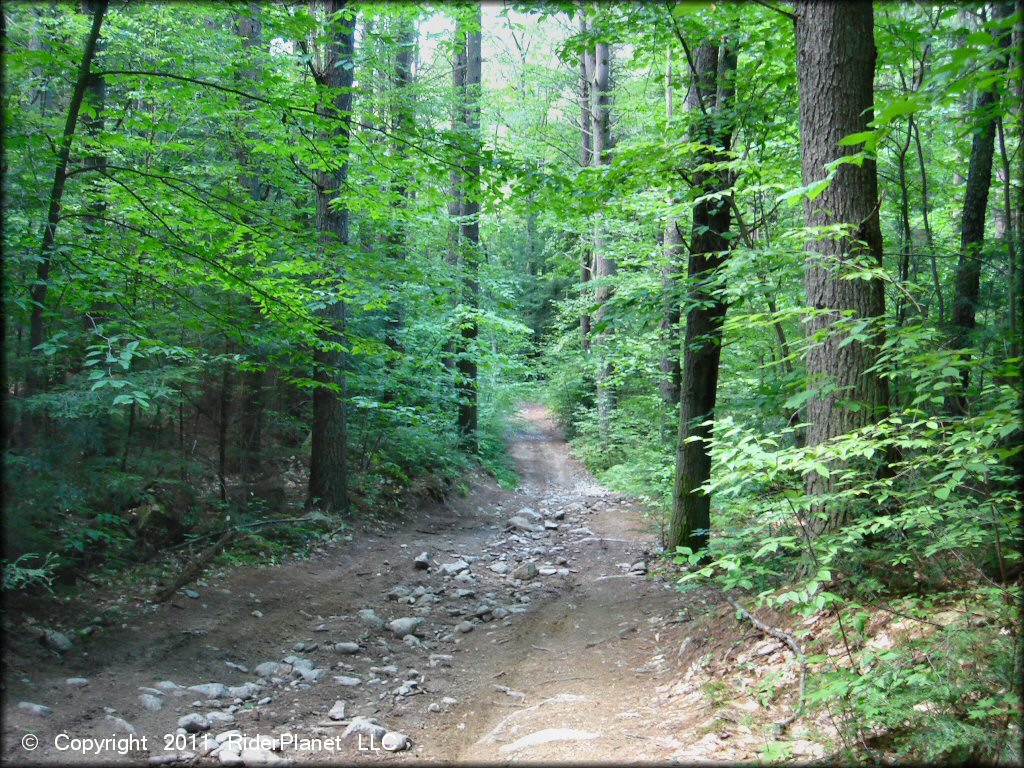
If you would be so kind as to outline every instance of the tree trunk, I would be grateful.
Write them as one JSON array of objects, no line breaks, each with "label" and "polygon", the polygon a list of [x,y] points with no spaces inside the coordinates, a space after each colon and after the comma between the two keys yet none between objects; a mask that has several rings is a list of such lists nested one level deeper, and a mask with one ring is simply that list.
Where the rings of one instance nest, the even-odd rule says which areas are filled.
[{"label": "tree trunk", "polygon": [[462,304],[469,309],[469,317],[462,317],[457,362],[459,378],[459,404],[457,425],[463,447],[472,454],[477,451],[478,402],[477,383],[476,343],[478,328],[475,314],[479,301],[478,271],[480,240],[479,232],[480,160],[481,32],[481,6],[476,4],[473,29],[466,34],[466,62],[464,115],[465,141],[468,151],[463,166],[465,171],[460,238],[462,242],[464,291]]},{"label": "tree trunk", "polygon": [[[337,284],[343,283],[345,250],[349,243],[349,211],[346,205],[330,205],[335,199],[347,195],[348,165],[354,67],[354,25],[351,19],[339,18],[347,4],[346,0],[323,0],[322,4],[330,31],[328,42],[324,45],[322,66],[317,75],[318,85],[324,92],[316,112],[332,126],[321,136],[334,163],[329,169],[316,171],[316,228],[320,233],[319,242],[330,278]],[[348,505],[345,351],[346,304],[343,299],[336,299],[321,312],[321,317],[328,330],[322,331],[314,356],[313,422],[308,502],[328,511],[345,511]]]},{"label": "tree trunk", "polygon": [[[461,241],[461,217],[463,216],[464,178],[460,168],[457,164],[453,164],[450,170],[449,181],[450,186],[448,207],[449,217],[452,223],[449,230],[446,262],[453,272],[457,272],[460,261]],[[461,136],[465,116],[466,64],[466,32],[463,24],[457,21],[454,34],[456,46],[453,68],[453,90],[454,100],[451,123],[453,136]],[[455,370],[457,345],[454,336],[446,344],[444,364],[449,370]],[[455,295],[453,303],[457,306],[461,301],[462,285],[457,281],[454,286]]]},{"label": "tree trunk", "polygon": [[[717,292],[717,271],[724,262],[730,248],[731,208],[723,195],[713,200],[701,200],[694,205],[687,279],[688,295],[680,399],[680,416],[676,457],[673,508],[667,543],[670,550],[683,545],[697,552],[707,546],[710,525],[710,496],[699,489],[710,479],[711,460],[708,442],[712,435],[721,349],[722,326],[727,307]],[[687,111],[694,116],[693,138],[710,149],[700,151],[694,161],[697,166],[723,161],[731,145],[734,84],[737,57],[735,49],[726,42],[721,47],[702,45],[697,49],[691,87],[686,100]],[[728,171],[698,171],[694,174],[695,192],[700,196],[727,190],[731,187]]]},{"label": "tree trunk", "polygon": [[[684,243],[680,228],[682,221],[671,218],[666,225],[663,238],[662,297],[662,316],[660,328],[664,349],[660,361],[661,379],[659,387],[662,399],[667,411],[672,414],[680,399],[681,373],[679,347],[679,324],[681,317],[681,305],[678,289],[679,266],[684,256]],[[673,114],[672,50],[667,54],[665,92],[667,125],[671,123]]]},{"label": "tree trunk", "polygon": [[37,349],[44,341],[44,316],[49,283],[49,277],[61,214],[63,196],[66,184],[71,150],[80,111],[92,79],[91,70],[100,38],[100,33],[108,3],[104,0],[95,0],[92,7],[93,13],[92,23],[84,45],[83,54],[59,146],[49,198],[47,217],[42,235],[35,281],[31,290],[32,303],[29,338],[30,358],[26,380],[26,394],[30,396],[39,392],[44,384],[43,359]]},{"label": "tree trunk", "polygon": [[[595,321],[600,330],[594,340],[594,345],[598,352],[597,401],[600,433],[602,441],[606,441],[609,433],[611,414],[614,408],[614,392],[610,380],[613,368],[607,349],[607,338],[610,333],[606,307],[614,292],[609,282],[616,272],[616,263],[607,250],[603,221],[603,215],[600,211],[595,217],[593,254],[594,276],[600,282],[595,292],[598,308],[595,314]],[[610,151],[613,145],[610,127],[610,49],[607,43],[597,43],[594,52],[594,72],[591,84],[593,131],[593,162],[599,166],[610,164]]]},{"label": "tree trunk", "polygon": [[[588,46],[580,55],[580,98],[581,122],[580,167],[587,168],[593,163],[593,130],[591,82],[594,68],[594,60],[592,49]],[[592,249],[585,238],[581,243],[580,254],[580,274],[581,294],[585,300],[588,292],[586,285],[592,277]],[[584,302],[580,317],[581,348],[586,352],[590,350],[591,317]],[[581,7],[579,13],[579,29],[581,34],[588,32],[588,23]]]},{"label": "tree trunk", "polygon": [[[827,189],[814,200],[805,200],[805,219],[808,227],[843,225],[851,229],[849,237],[820,238],[809,242],[805,283],[808,306],[812,313],[806,322],[808,338],[815,339],[807,354],[807,371],[813,396],[807,403],[808,446],[816,446],[873,421],[883,414],[888,404],[887,382],[871,369],[877,358],[876,346],[881,340],[881,330],[876,326],[869,344],[854,340],[832,326],[846,313],[874,322],[884,314],[884,289],[880,280],[843,279],[851,273],[846,264],[855,260],[873,267],[882,264],[882,249],[875,161],[865,160],[862,165],[846,164],[840,166]],[[801,0],[795,6],[803,184],[810,185],[826,177],[826,165],[854,149],[837,145],[844,136],[865,130],[873,115],[873,84],[876,56],[873,33],[873,11],[870,3],[823,3]],[[811,536],[840,529],[846,523],[847,509],[822,501],[817,503],[808,527]],[[834,473],[827,477],[812,471],[806,478],[806,493],[819,499],[831,492]]]}]

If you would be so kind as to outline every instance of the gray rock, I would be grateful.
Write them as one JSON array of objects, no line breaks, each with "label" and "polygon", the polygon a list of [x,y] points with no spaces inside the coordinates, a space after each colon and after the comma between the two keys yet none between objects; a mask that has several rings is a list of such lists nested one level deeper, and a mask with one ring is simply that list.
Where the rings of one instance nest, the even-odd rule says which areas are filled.
[{"label": "gray rock", "polygon": [[556,530],[560,528],[559,523],[552,520],[544,520],[544,528],[547,530]]},{"label": "gray rock", "polygon": [[468,569],[470,564],[463,560],[459,560],[452,563],[445,563],[440,566],[439,571],[444,575],[456,575]]},{"label": "gray rock", "polygon": [[411,634],[419,634],[420,628],[424,621],[423,617],[405,617],[396,619],[389,624],[389,628],[396,637],[401,638]]},{"label": "gray rock", "polygon": [[160,690],[178,695],[183,695],[185,689],[172,681],[168,680],[155,683],[155,688]]},{"label": "gray rock", "polygon": [[193,600],[198,599],[200,595],[197,591],[190,589],[185,589],[184,592],[185,596]]},{"label": "gray rock", "polygon": [[518,511],[518,515],[538,520],[543,516],[530,507],[523,507]]},{"label": "gray rock", "polygon": [[496,562],[489,565],[489,570],[500,575],[503,575],[507,573],[510,567],[504,562]]},{"label": "gray rock", "polygon": [[424,551],[414,559],[414,567],[418,570],[428,570],[430,563],[430,556],[428,551]]},{"label": "gray rock", "polygon": [[360,646],[354,642],[339,642],[334,645],[334,650],[339,653],[347,655],[356,654],[360,652]]},{"label": "gray rock", "polygon": [[463,621],[456,625],[455,629],[460,633],[468,633],[474,630],[475,626],[471,622],[467,621]]},{"label": "gray rock", "polygon": [[551,517],[552,519],[557,521],[564,520],[566,514],[564,509],[560,509],[552,512]]},{"label": "gray rock", "polygon": [[222,765],[227,766],[244,766],[240,752],[226,745],[217,750],[217,757]]},{"label": "gray rock", "polygon": [[53,714],[52,708],[40,704],[22,701],[17,704],[19,709],[36,716],[48,717]]},{"label": "gray rock", "polygon": [[642,561],[639,561],[631,565],[630,572],[642,573],[646,574],[648,569],[646,562]]},{"label": "gray rock", "polygon": [[266,677],[281,676],[290,672],[290,667],[273,661],[269,661],[260,664],[255,669],[255,673],[261,677]]},{"label": "gray rock", "polygon": [[187,689],[212,699],[221,698],[226,694],[227,688],[224,684],[218,683],[208,683],[191,686]]},{"label": "gray rock", "polygon": [[227,692],[228,695],[233,698],[247,699],[252,697],[261,690],[260,686],[250,682],[239,686],[228,687]]},{"label": "gray rock", "polygon": [[369,736],[375,740],[381,740],[388,732],[385,728],[377,723],[375,718],[368,718],[361,716],[356,716],[345,729],[342,734],[342,738],[346,738],[354,734]]},{"label": "gray rock", "polygon": [[110,726],[114,733],[122,733],[130,735],[136,735],[136,730],[132,724],[121,718],[111,714],[107,714],[105,718],[110,724]]},{"label": "gray rock", "polygon": [[539,532],[543,531],[542,526],[534,524],[525,518],[520,516],[513,516],[508,521],[507,526],[515,529],[528,532]]},{"label": "gray rock", "polygon": [[162,697],[149,694],[141,694],[138,698],[144,708],[153,712],[157,712],[161,710],[163,706],[163,701]]},{"label": "gray rock", "polygon": [[428,666],[432,668],[440,666],[451,666],[455,657],[449,654],[430,654],[428,661]]},{"label": "gray rock", "polygon": [[492,614],[495,619],[503,619],[509,616],[509,611],[501,606],[493,608]]},{"label": "gray rock", "polygon": [[332,720],[337,721],[344,720],[346,715],[346,702],[342,700],[337,700],[328,713],[328,717]]},{"label": "gray rock", "polygon": [[247,747],[240,752],[239,757],[243,766],[285,766],[293,764],[290,759],[283,757],[268,749],[261,747]]},{"label": "gray rock", "polygon": [[72,677],[66,679],[66,685],[73,687],[83,687],[89,685],[89,681],[87,678],[79,677]]},{"label": "gray rock", "polygon": [[252,616],[258,619],[259,619],[263,618],[264,614],[259,610],[253,610],[251,613]]},{"label": "gray rock", "polygon": [[385,623],[383,619],[372,609],[363,609],[358,612],[358,618],[361,623],[376,629],[380,629],[384,627]]},{"label": "gray rock", "polygon": [[206,713],[205,717],[209,721],[210,725],[231,723],[235,721],[234,715],[226,712],[212,711]]},{"label": "gray rock", "polygon": [[516,579],[526,581],[535,578],[539,575],[539,570],[534,562],[525,562],[512,571],[511,576]]},{"label": "gray rock", "polygon": [[383,749],[392,752],[402,751],[408,749],[411,745],[411,739],[406,735],[397,731],[389,731],[381,738],[380,743]]},{"label": "gray rock", "polygon": [[362,684],[361,678],[350,676],[334,676],[334,681],[339,685],[351,687],[358,686]]},{"label": "gray rock", "polygon": [[178,727],[182,728],[189,733],[197,733],[209,730],[210,726],[209,720],[204,716],[198,713],[192,713],[182,717],[177,721]]},{"label": "gray rock", "polygon": [[48,628],[41,631],[40,640],[44,646],[50,649],[61,653],[69,651],[73,646],[72,640],[68,636],[61,632]]},{"label": "gray rock", "polygon": [[244,673],[250,672],[246,666],[229,661],[225,661],[225,665],[230,669]]}]

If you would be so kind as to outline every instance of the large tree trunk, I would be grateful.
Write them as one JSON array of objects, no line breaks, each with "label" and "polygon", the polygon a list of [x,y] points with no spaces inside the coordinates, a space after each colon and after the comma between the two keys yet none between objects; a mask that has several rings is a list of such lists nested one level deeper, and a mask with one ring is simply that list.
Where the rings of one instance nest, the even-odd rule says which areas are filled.
[{"label": "large tree trunk", "polygon": [[[706,547],[710,525],[710,496],[699,489],[710,479],[711,463],[708,441],[713,433],[710,423],[714,418],[721,349],[722,327],[727,307],[716,290],[717,274],[730,248],[731,209],[725,195],[716,199],[699,201],[694,206],[687,279],[688,295],[680,399],[680,416],[677,447],[673,509],[667,547],[688,546],[695,552]],[[695,115],[693,139],[712,149],[701,151],[694,161],[699,166],[723,160],[731,145],[733,86],[737,59],[735,49],[723,42],[721,49],[711,45],[702,45],[697,49],[693,82],[687,96],[687,111]],[[694,174],[695,192],[702,196],[731,187],[728,171],[699,171]]]},{"label": "large tree trunk", "polygon": [[[616,272],[616,262],[608,251],[601,212],[595,217],[593,254],[594,276],[600,282],[595,292],[598,308],[595,314],[595,323],[602,328],[593,343],[598,353],[597,400],[600,433],[602,441],[606,441],[609,433],[611,414],[614,408],[614,392],[610,381],[613,369],[606,346],[610,333],[607,315],[607,305],[614,292],[609,282]],[[610,126],[610,49],[607,43],[596,43],[594,57],[594,72],[591,84],[592,97],[593,141],[593,162],[598,165],[608,165],[610,161],[610,151],[613,145]]]},{"label": "large tree trunk", "polygon": [[[319,241],[331,280],[337,284],[344,282],[344,251],[349,242],[349,211],[346,205],[331,205],[334,200],[347,194],[348,164],[354,66],[354,25],[351,19],[338,18],[347,4],[345,0],[324,0],[323,5],[330,31],[316,81],[325,94],[316,111],[332,126],[324,133],[325,155],[333,159],[333,167],[316,171],[316,227],[320,234]],[[314,354],[313,422],[308,502],[328,511],[345,511],[348,505],[345,354],[344,350],[346,306],[342,299],[335,299],[320,315],[327,329],[321,332],[320,341]]]},{"label": "large tree trunk", "polygon": [[[881,280],[843,279],[850,274],[849,261],[875,266],[883,262],[875,162],[866,159],[861,165],[847,164],[840,166],[827,189],[815,199],[804,202],[807,227],[847,226],[850,232],[848,237],[823,237],[809,242],[805,284],[810,315],[806,324],[808,338],[825,337],[812,343],[807,354],[807,371],[813,395],[807,405],[809,447],[817,445],[876,420],[888,406],[887,382],[871,369],[876,361],[876,346],[882,334],[877,326],[868,344],[850,338],[832,326],[848,311],[855,317],[875,321],[884,314],[884,295]],[[803,184],[810,185],[826,177],[826,165],[855,149],[837,145],[844,136],[866,130],[872,114],[875,53],[872,4],[866,2],[828,3],[800,0],[795,5]],[[818,503],[808,527],[812,536],[839,529],[847,520],[843,506]],[[828,477],[812,472],[806,477],[806,492],[819,499],[831,492],[833,473]]]},{"label": "large tree trunk", "polygon": [[481,44],[481,6],[476,4],[474,28],[466,34],[466,64],[464,116],[465,139],[468,149],[464,165],[465,171],[461,229],[464,284],[463,305],[469,308],[470,316],[462,318],[457,369],[459,376],[459,396],[458,429],[463,447],[474,454],[477,449],[478,403],[477,382],[476,343],[478,328],[475,312],[479,301],[478,269],[479,255],[480,137]]}]

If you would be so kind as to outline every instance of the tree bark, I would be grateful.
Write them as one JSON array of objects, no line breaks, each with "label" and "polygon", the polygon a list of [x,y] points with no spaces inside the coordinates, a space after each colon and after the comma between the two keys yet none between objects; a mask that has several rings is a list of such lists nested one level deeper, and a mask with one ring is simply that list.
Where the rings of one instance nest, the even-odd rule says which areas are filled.
[{"label": "tree bark", "polygon": [[[715,200],[700,199],[693,207],[691,240],[687,272],[688,295],[680,397],[680,415],[677,445],[673,507],[667,543],[670,550],[686,545],[696,552],[706,547],[710,529],[710,496],[699,489],[710,479],[711,461],[708,442],[712,435],[721,349],[722,327],[727,307],[717,291],[717,273],[730,251],[731,207],[723,194]],[[734,84],[737,55],[731,44],[724,42],[721,46],[701,45],[696,52],[692,82],[686,98],[687,111],[694,116],[693,138],[709,149],[699,151],[694,161],[698,167],[724,159],[731,145]],[[697,171],[693,176],[697,196],[729,190],[731,183],[728,171]]]},{"label": "tree bark", "polygon": [[[580,167],[587,168],[593,163],[593,134],[592,99],[590,83],[593,76],[594,65],[592,49],[588,46],[580,55],[580,98],[581,122]],[[592,248],[585,238],[580,247],[580,274],[581,294],[585,301],[588,292],[586,285],[592,277]],[[591,317],[584,303],[580,316],[580,326],[581,348],[586,352],[590,351]],[[586,34],[588,30],[587,20],[581,7],[579,11],[579,30],[581,34]]]},{"label": "tree bark", "polygon": [[[684,243],[680,228],[681,222],[673,217],[667,223],[663,237],[662,297],[662,316],[660,328],[664,349],[660,361],[661,379],[659,387],[663,403],[669,413],[673,413],[680,399],[681,373],[679,347],[679,325],[681,317],[681,305],[678,292],[679,267],[684,255]],[[673,118],[672,53],[670,49],[666,58],[665,90],[666,112],[666,125],[670,124]]]},{"label": "tree bark", "polygon": [[464,116],[465,140],[468,150],[464,164],[465,171],[460,238],[462,242],[464,292],[462,305],[469,308],[469,316],[462,317],[457,362],[459,390],[458,429],[463,447],[472,454],[477,451],[478,406],[476,348],[478,328],[475,312],[479,302],[478,270],[480,241],[479,231],[480,161],[481,31],[481,6],[476,4],[473,29],[466,33],[466,63]]},{"label": "tree bark", "polygon": [[[809,241],[805,282],[808,309],[807,334],[813,341],[807,354],[807,371],[813,395],[807,404],[808,446],[816,446],[873,421],[883,414],[888,404],[887,382],[872,369],[882,335],[876,321],[885,313],[883,287],[880,280],[847,279],[852,261],[881,266],[882,252],[876,165],[871,159],[859,165],[841,164],[827,189],[814,200],[805,200],[805,220],[808,227],[843,225],[851,230],[846,237],[823,237]],[[826,165],[854,149],[837,145],[844,136],[865,130],[873,116],[873,86],[876,56],[873,32],[873,11],[870,3],[822,3],[799,0],[794,6],[795,17],[803,183],[808,186],[826,177]],[[816,504],[807,529],[813,537],[841,528],[847,522],[847,508],[821,500]],[[876,322],[869,342],[851,341],[846,333],[833,327],[847,311],[855,317]],[[812,471],[806,478],[806,492],[820,500],[832,490],[834,473],[827,477]]]},{"label": "tree bark", "polygon": [[[603,212],[596,215],[593,228],[594,236],[593,256],[594,276],[599,282],[594,295],[598,306],[594,320],[600,330],[593,342],[598,355],[597,400],[599,427],[602,441],[606,441],[609,434],[611,415],[614,408],[615,396],[611,381],[613,369],[607,349],[607,339],[610,334],[607,305],[614,293],[609,281],[617,272],[616,262],[608,251],[603,221]],[[594,72],[591,84],[593,131],[593,162],[600,167],[610,164],[610,151],[613,146],[610,124],[610,49],[607,43],[597,43],[594,50]]]},{"label": "tree bark", "polygon": [[[330,31],[329,40],[324,47],[321,67],[316,77],[323,95],[316,112],[331,125],[322,137],[334,164],[330,168],[316,171],[316,227],[320,234],[318,241],[332,282],[337,286],[345,284],[344,263],[350,236],[348,207],[331,203],[347,194],[354,66],[354,25],[352,20],[340,18],[347,5],[346,0],[323,0],[322,5]],[[344,343],[345,339],[346,307],[345,300],[337,296],[320,314],[328,330],[322,331],[314,356],[313,422],[308,502],[328,511],[346,511],[348,504],[346,384]]]}]

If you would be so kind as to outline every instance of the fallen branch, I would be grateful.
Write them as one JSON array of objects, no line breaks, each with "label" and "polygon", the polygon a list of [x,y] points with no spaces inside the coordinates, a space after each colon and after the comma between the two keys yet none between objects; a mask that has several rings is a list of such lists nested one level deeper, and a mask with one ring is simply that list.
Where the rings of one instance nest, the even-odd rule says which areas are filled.
[{"label": "fallen branch", "polygon": [[227,543],[229,538],[234,531],[230,529],[223,532],[216,541],[193,560],[170,585],[156,595],[155,602],[162,602],[175,594],[177,590],[189,583],[200,574],[203,570],[223,548]]},{"label": "fallen branch", "polygon": [[763,633],[783,642],[791,649],[800,665],[801,671],[798,702],[789,717],[775,723],[781,734],[801,715],[804,703],[806,687],[807,666],[804,654],[796,640],[793,636],[781,630],[767,624],[748,611],[733,598],[726,596],[726,600],[737,612],[750,621],[752,625]]}]

